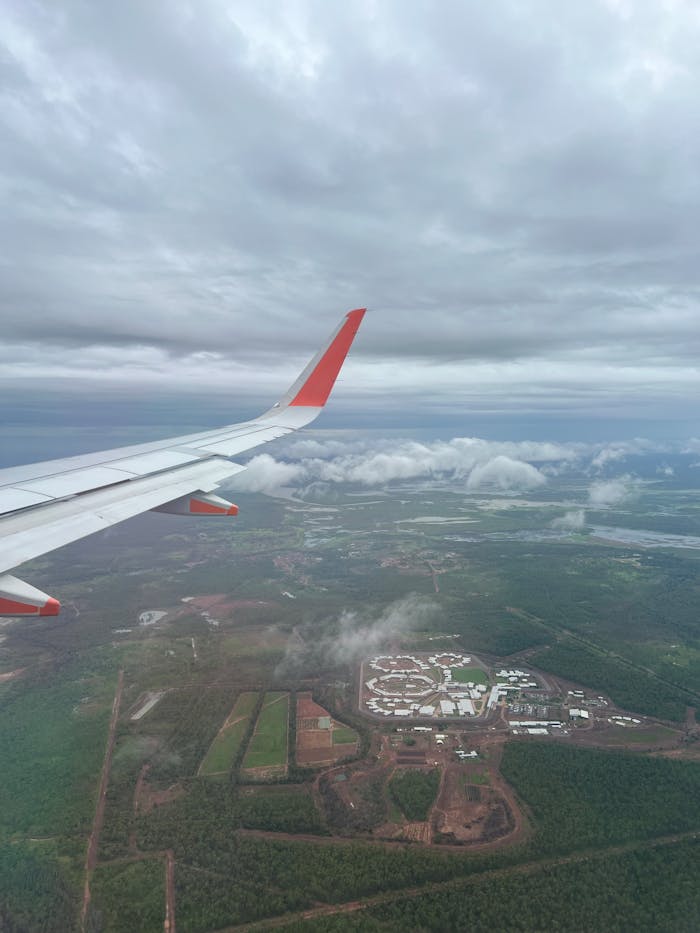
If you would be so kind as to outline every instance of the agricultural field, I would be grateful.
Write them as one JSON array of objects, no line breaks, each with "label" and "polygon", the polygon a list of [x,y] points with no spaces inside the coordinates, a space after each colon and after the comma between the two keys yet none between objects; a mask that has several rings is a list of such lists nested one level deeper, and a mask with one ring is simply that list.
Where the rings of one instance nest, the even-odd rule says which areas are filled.
[{"label": "agricultural field", "polygon": [[315,767],[326,766],[357,752],[359,737],[355,730],[335,720],[327,709],[315,702],[310,692],[300,692],[296,698],[296,729],[295,752],[297,764],[304,767]]},{"label": "agricultural field", "polygon": [[245,692],[240,694],[224,724],[217,734],[200,766],[198,773],[202,775],[219,774],[229,772],[235,763],[236,757],[247,734],[251,717],[254,711],[259,695],[254,692]]},{"label": "agricultural field", "polygon": [[284,773],[287,765],[288,743],[289,693],[269,691],[265,695],[257,721],[242,763],[242,770],[248,777],[263,777],[273,773]]},{"label": "agricultural field", "polygon": [[358,739],[357,732],[349,727],[340,725],[332,730],[332,740],[334,745],[352,745],[357,743]]}]

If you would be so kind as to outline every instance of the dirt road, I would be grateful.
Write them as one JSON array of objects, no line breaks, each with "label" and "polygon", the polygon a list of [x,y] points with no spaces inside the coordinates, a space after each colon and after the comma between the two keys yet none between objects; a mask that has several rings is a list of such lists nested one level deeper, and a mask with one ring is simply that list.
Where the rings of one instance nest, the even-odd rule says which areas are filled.
[{"label": "dirt road", "polygon": [[124,670],[119,670],[117,688],[113,704],[109,727],[107,742],[98,791],[96,808],[86,854],[84,891],[80,927],[84,932],[90,900],[90,881],[97,859],[100,832],[103,824],[108,780],[116,734],[116,729],[119,713],[124,682]]},{"label": "dirt road", "polygon": [[175,862],[173,850],[166,851],[166,875],[165,884],[166,902],[165,906],[166,910],[164,924],[164,933],[176,933],[175,920]]}]

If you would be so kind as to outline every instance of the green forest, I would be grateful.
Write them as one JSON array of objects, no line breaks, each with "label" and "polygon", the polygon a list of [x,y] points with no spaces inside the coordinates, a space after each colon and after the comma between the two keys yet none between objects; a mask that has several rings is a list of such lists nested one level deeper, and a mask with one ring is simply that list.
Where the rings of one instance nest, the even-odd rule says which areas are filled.
[{"label": "green forest", "polygon": [[579,645],[562,642],[533,656],[530,661],[536,666],[606,694],[621,708],[672,721],[683,721],[689,698],[682,692],[638,670]]},{"label": "green forest", "polygon": [[501,765],[502,775],[510,782],[533,815],[535,828],[532,850],[538,852],[563,852],[591,847],[608,846],[629,841],[700,829],[700,763],[641,756],[637,754],[583,749],[552,743],[514,740],[506,744]]},{"label": "green forest", "polygon": [[426,772],[414,769],[400,769],[395,772],[389,783],[390,792],[394,800],[409,821],[422,821],[426,820],[440,784],[440,772],[436,768]]},{"label": "green forest", "polygon": [[700,928],[700,841],[694,839],[668,845],[566,863],[537,865],[527,872],[488,873],[417,896],[398,896],[365,910],[277,926],[285,933],[405,933],[410,930],[438,933],[453,929],[457,933],[493,933],[507,930],[516,933],[618,933],[694,933]]}]

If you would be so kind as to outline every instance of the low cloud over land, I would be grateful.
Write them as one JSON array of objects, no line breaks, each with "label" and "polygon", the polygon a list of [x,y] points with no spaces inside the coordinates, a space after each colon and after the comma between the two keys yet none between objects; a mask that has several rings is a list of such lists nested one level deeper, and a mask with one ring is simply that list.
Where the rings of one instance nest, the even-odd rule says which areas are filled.
[{"label": "low cloud over land", "polygon": [[627,474],[615,479],[593,483],[589,490],[589,501],[591,507],[605,509],[621,504],[634,493],[636,484],[634,478]]},{"label": "low cloud over land", "polygon": [[432,622],[439,608],[430,598],[411,595],[392,603],[377,615],[371,616],[355,611],[343,611],[335,621],[324,620],[320,628],[312,624],[298,627],[289,638],[284,657],[277,669],[278,675],[299,674],[306,670],[353,663],[363,657],[387,649],[393,641],[412,631],[424,629]]}]

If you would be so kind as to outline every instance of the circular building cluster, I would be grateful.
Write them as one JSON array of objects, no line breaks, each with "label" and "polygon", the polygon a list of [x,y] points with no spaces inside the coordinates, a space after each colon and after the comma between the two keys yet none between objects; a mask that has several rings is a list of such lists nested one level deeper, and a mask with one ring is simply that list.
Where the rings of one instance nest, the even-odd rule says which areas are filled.
[{"label": "circular building cluster", "polygon": [[372,658],[369,662],[369,667],[387,674],[409,674],[429,670],[429,665],[424,661],[412,655],[385,655]]},{"label": "circular building cluster", "polygon": [[451,652],[443,652],[429,657],[429,663],[444,670],[462,667],[469,666],[472,660],[471,657]]}]

